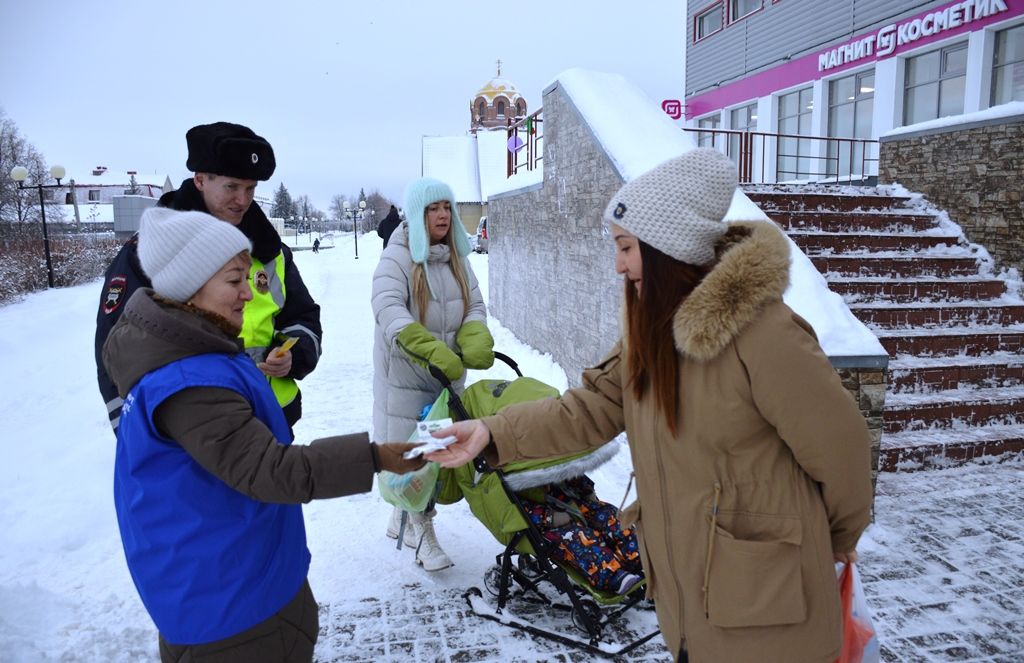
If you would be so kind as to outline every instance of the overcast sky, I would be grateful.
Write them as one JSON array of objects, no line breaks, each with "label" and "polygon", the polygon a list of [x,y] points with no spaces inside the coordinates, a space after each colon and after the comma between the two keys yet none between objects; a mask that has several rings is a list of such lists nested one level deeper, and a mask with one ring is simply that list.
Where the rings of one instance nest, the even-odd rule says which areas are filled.
[{"label": "overcast sky", "polygon": [[168,174],[176,184],[187,176],[184,132],[193,125],[223,120],[245,124],[272,142],[278,166],[273,178],[257,190],[268,198],[282,181],[293,196],[305,194],[325,212],[333,194],[377,190],[399,202],[406,184],[420,175],[421,136],[463,134],[469,126],[469,104],[476,91],[495,74],[495,60],[502,59],[502,75],[516,85],[534,111],[541,105],[541,90],[566,68],[577,67],[622,74],[658,102],[683,95],[685,8],[684,0],[620,1],[523,0],[519,2],[378,0],[347,2],[177,0],[168,2],[0,0],[0,106],[51,164],[62,163],[72,178],[103,164],[112,173],[133,170],[159,180]]}]

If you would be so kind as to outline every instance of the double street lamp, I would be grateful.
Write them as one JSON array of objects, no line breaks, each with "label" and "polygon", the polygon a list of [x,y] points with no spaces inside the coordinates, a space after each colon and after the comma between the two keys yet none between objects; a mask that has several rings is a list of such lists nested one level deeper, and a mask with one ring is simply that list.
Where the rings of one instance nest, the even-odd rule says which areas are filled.
[{"label": "double street lamp", "polygon": [[43,189],[62,187],[60,180],[64,178],[66,173],[62,166],[56,165],[50,169],[50,175],[56,180],[58,184],[45,184],[39,183],[26,186],[25,182],[29,173],[26,167],[17,166],[12,169],[10,173],[11,178],[17,183],[19,189],[36,188],[38,192],[41,210],[41,217],[43,233],[45,258],[47,267],[48,287],[52,289],[54,285],[54,279],[45,213],[45,203],[43,195]]},{"label": "double street lamp", "polygon": [[[347,200],[343,204],[343,210],[345,218],[353,220],[353,229],[355,253],[355,259],[358,259],[358,224],[366,213],[366,200],[360,200],[357,208],[352,208]],[[375,211],[371,209],[368,213],[372,216]]]}]

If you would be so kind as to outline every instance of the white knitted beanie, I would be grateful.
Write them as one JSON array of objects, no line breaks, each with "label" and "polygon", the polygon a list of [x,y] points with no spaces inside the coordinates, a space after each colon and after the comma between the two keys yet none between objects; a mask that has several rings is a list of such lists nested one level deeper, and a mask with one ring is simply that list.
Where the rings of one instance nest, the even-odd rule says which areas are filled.
[{"label": "white knitted beanie", "polygon": [[251,250],[251,243],[243,233],[231,224],[200,211],[178,211],[162,207],[153,207],[143,212],[138,238],[138,255],[142,268],[151,280],[155,292],[174,301],[185,303],[215,274],[238,253]]},{"label": "white knitted beanie", "polygon": [[694,265],[706,265],[714,261],[714,245],[725,233],[727,226],[723,219],[729,208],[738,182],[736,166],[722,152],[709,148],[698,148],[666,161],[622,186],[609,202],[604,214],[604,221],[619,225],[645,243],[679,261]]}]

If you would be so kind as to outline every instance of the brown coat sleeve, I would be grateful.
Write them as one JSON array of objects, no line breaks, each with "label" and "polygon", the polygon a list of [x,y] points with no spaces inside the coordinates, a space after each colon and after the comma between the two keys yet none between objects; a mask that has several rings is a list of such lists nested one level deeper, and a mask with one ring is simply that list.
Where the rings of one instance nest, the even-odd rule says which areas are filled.
[{"label": "brown coat sleeve", "polygon": [[582,386],[566,391],[561,398],[551,398],[509,407],[483,421],[491,431],[494,444],[488,447],[485,453],[489,462],[499,465],[518,460],[539,459],[563,456],[603,445],[624,430],[624,420],[621,381],[621,342],[600,364],[582,372]]},{"label": "brown coat sleeve", "polygon": [[737,339],[737,348],[749,375],[753,399],[761,414],[776,430],[803,470],[818,483],[829,519],[833,552],[853,551],[861,534],[869,523],[872,492],[870,476],[870,435],[863,415],[821,349],[809,324],[782,303],[767,307],[761,318]]},{"label": "brown coat sleeve", "polygon": [[221,388],[203,387],[183,390],[169,398],[156,409],[153,420],[161,433],[177,441],[196,462],[230,486],[254,499],[266,502],[291,504],[366,492],[371,490],[374,472],[368,434],[362,433],[317,439],[307,446],[294,444],[287,446],[280,444],[265,424],[255,417],[248,401],[235,391]]}]

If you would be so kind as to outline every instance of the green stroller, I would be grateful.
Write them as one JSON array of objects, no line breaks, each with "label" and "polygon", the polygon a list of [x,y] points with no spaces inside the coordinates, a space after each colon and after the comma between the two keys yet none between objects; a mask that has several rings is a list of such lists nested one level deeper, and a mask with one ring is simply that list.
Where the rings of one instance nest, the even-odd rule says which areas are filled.
[{"label": "green stroller", "polygon": [[[438,476],[436,502],[449,505],[464,498],[475,516],[504,548],[484,577],[484,586],[496,601],[496,607],[489,604],[480,588],[472,587],[463,595],[472,611],[479,616],[603,656],[613,656],[629,652],[658,635],[658,629],[639,638],[623,624],[623,616],[634,607],[650,609],[652,604],[644,599],[644,580],[622,595],[594,588],[579,571],[551,554],[557,544],[547,539],[526,515],[523,500],[544,501],[535,494],[544,486],[584,474],[608,461],[619,449],[614,443],[587,452],[553,460],[512,463],[500,469],[490,467],[481,456],[472,463],[450,470],[442,469]],[[465,389],[460,398],[442,372],[432,367],[430,372],[446,387],[428,412],[426,419],[451,418],[455,421],[492,415],[510,404],[560,396],[558,390],[533,378],[523,377],[516,362],[505,354],[494,353],[519,376],[513,380],[482,380]],[[560,630],[544,628],[512,613],[510,603],[522,601],[569,613],[572,622],[584,637]],[[628,640],[624,643],[609,642],[612,631]]]}]

